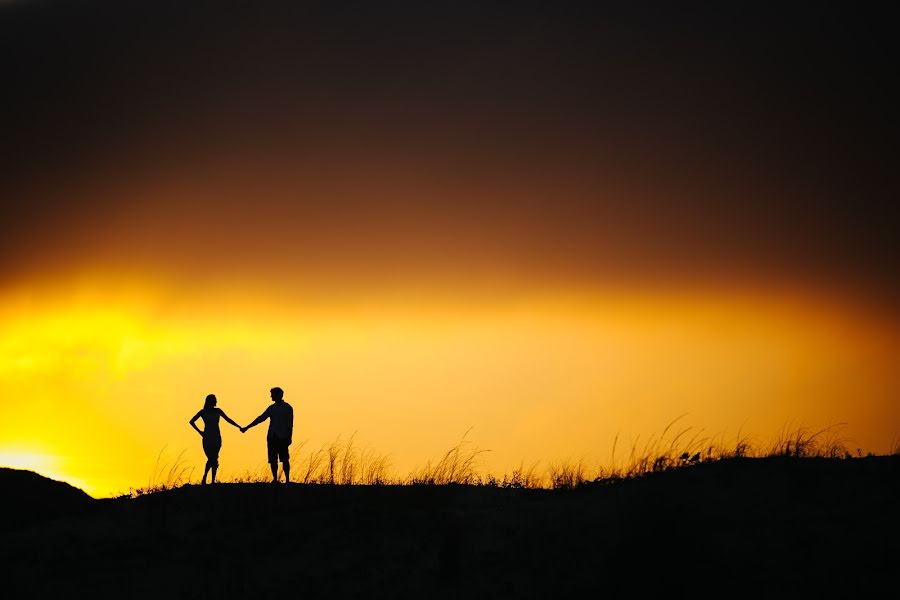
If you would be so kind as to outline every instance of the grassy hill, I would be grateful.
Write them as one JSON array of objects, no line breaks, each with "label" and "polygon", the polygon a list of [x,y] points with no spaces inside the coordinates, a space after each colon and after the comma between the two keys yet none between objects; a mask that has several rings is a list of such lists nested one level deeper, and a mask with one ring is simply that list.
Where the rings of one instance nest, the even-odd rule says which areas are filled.
[{"label": "grassy hill", "polygon": [[[692,594],[701,597],[758,593],[779,596],[800,593],[867,595],[882,585],[896,588],[896,565],[900,552],[900,456],[843,459],[776,457],[719,460],[614,483],[588,484],[573,490],[544,490],[455,485],[361,486],[242,484],[190,486],[134,498],[90,500],[87,508],[71,493],[46,483],[47,498],[71,508],[0,532],[0,559],[6,571],[4,597],[48,595],[213,598],[245,596],[255,598],[316,597],[547,597],[569,594],[600,596],[653,593]],[[0,484],[5,496],[16,495],[20,474],[1,471]]]},{"label": "grassy hill", "polygon": [[84,512],[94,507],[95,501],[83,491],[65,483],[48,479],[30,471],[0,467],[0,532],[23,527],[29,524]]}]

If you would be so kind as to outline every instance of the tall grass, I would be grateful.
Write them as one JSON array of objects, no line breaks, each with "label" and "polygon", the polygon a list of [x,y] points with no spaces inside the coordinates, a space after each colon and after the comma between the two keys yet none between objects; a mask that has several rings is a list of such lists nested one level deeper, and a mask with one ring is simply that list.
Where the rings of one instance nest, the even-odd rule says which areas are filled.
[{"label": "tall grass", "polygon": [[[616,457],[619,435],[615,437],[609,465],[589,469],[583,460],[550,463],[544,483],[552,489],[571,489],[590,482],[612,482],[699,464],[737,458],[760,458],[780,456],[803,458],[819,457],[837,459],[848,459],[852,456],[848,449],[849,440],[843,433],[846,423],[840,423],[816,430],[803,426],[787,426],[767,445],[760,445],[751,437],[743,434],[741,427],[733,439],[727,439],[724,434],[709,436],[690,427],[678,427],[683,415],[668,424],[659,435],[652,435],[642,444],[639,436],[633,442],[626,460],[621,464]],[[900,454],[900,440],[893,448],[894,454]]]},{"label": "tall grass", "polygon": [[506,488],[517,488],[532,489],[544,487],[544,474],[537,472],[538,463],[536,462],[525,468],[524,463],[520,463],[520,466],[509,474],[504,474],[502,480],[497,481],[498,486]]},{"label": "tall grass", "polygon": [[552,489],[573,489],[593,479],[589,474],[589,469],[583,457],[575,462],[568,461],[550,462],[547,468],[547,478]]},{"label": "tall grass", "polygon": [[296,476],[292,476],[292,480],[307,483],[342,485],[378,485],[392,482],[389,473],[391,463],[388,455],[379,454],[369,447],[359,447],[356,442],[356,432],[344,441],[340,436],[304,457],[300,451],[302,446],[297,448],[291,455],[291,462],[300,466]]},{"label": "tall grass", "polygon": [[194,469],[190,466],[185,458],[186,450],[183,450],[173,458],[166,456],[167,446],[164,446],[158,455],[147,486],[143,488],[131,488],[127,494],[133,497],[156,492],[169,490],[180,487],[189,482]]},{"label": "tall grass", "polygon": [[[304,452],[307,442],[302,440],[290,450],[291,481],[308,484],[353,485],[379,485],[397,482],[390,476],[390,457],[376,452],[368,446],[360,447],[356,442],[356,432],[344,441],[340,436],[317,449],[309,452]],[[264,465],[232,478],[230,482],[241,483],[267,482],[272,479],[269,465]]]},{"label": "tall grass", "polygon": [[819,430],[815,430],[802,426],[792,429],[784,427],[767,451],[769,456],[821,457],[834,458],[850,457],[850,453],[847,448],[847,438],[840,434],[846,423],[841,423]]},{"label": "tall grass", "polygon": [[[390,457],[358,444],[355,433],[345,440],[340,436],[314,450],[306,451],[306,441],[296,444],[291,450],[291,481],[308,484],[343,485],[439,485],[456,484],[529,489],[573,489],[589,483],[609,483],[685,467],[728,459],[776,457],[850,459],[849,440],[844,434],[845,423],[840,423],[820,429],[787,425],[767,443],[762,443],[738,430],[735,436],[705,434],[703,430],[681,425],[684,414],[670,422],[658,435],[654,434],[642,442],[639,436],[632,442],[623,458],[618,457],[620,436],[614,438],[608,464],[593,465],[585,458],[551,461],[542,469],[537,461],[500,476],[481,473],[481,457],[486,452],[468,439],[471,429],[453,446],[437,458],[415,468],[405,477],[392,474]],[[167,458],[165,446],[158,457],[147,488],[131,489],[132,496],[176,488],[189,482],[193,471],[188,465],[183,451],[173,458]],[[232,477],[231,482],[242,483],[271,481],[268,464]],[[891,454],[900,456],[900,436],[892,443]]]},{"label": "tall grass", "polygon": [[447,451],[435,462],[427,461],[424,466],[415,469],[406,479],[406,483],[415,485],[422,484],[436,485],[459,484],[481,484],[483,480],[478,471],[478,463],[480,455],[488,451],[480,449],[466,439],[471,430],[471,427],[462,437],[459,443]]}]

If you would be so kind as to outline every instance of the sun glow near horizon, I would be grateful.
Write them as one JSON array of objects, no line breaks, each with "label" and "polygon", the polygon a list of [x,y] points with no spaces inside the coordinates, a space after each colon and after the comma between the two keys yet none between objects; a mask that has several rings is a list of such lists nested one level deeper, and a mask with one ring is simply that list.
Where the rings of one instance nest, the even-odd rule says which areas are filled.
[{"label": "sun glow near horizon", "polygon": [[[295,440],[309,440],[309,448],[355,431],[376,450],[390,455],[399,474],[441,454],[471,427],[480,446],[493,450],[485,456],[485,469],[500,473],[528,462],[586,455],[607,456],[615,435],[649,436],[683,413],[711,434],[738,428],[768,436],[792,421],[824,426],[846,421],[855,445],[883,452],[896,436],[898,383],[894,371],[900,351],[899,331],[892,319],[849,305],[829,304],[810,298],[742,294],[554,291],[477,300],[449,300],[438,295],[371,294],[329,301],[195,291],[187,296],[156,287],[116,295],[101,286],[87,292],[8,297],[0,306],[0,462],[81,484],[93,494],[107,495],[146,485],[161,448],[186,449],[186,462],[203,467],[199,439],[187,424],[207,393],[217,393],[220,407],[242,425],[266,408],[268,387],[280,384],[297,413]],[[223,423],[222,475],[237,474],[263,464],[262,435],[238,433]]]},{"label": "sun glow near horizon", "polygon": [[65,462],[61,457],[14,444],[4,444],[0,449],[0,467],[32,471],[51,479],[64,482],[81,489],[91,495],[108,492],[101,484],[99,488],[96,484],[71,474],[66,467]]}]

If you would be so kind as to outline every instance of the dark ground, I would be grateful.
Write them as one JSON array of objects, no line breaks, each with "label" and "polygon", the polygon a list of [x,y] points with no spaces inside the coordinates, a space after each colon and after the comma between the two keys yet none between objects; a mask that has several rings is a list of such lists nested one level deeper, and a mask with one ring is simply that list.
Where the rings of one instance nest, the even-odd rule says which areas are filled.
[{"label": "dark ground", "polygon": [[[23,483],[22,471],[0,470],[0,488],[4,495],[0,555],[6,588],[2,597],[188,597],[192,598],[381,597],[547,597],[573,594],[606,597],[652,593],[724,596],[817,594],[865,598],[880,589],[896,590],[900,544],[900,456],[850,459],[733,459],[665,472],[640,479],[563,491],[528,490],[462,486],[356,486],[237,484],[184,488],[138,498],[88,501],[71,487],[39,478]],[[56,510],[43,519],[50,498]]]}]

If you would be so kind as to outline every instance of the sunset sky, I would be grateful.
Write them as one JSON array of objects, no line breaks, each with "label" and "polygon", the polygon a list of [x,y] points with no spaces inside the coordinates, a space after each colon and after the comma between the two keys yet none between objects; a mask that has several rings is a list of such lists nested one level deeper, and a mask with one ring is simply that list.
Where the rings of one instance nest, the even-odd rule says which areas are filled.
[{"label": "sunset sky", "polygon": [[[786,426],[845,424],[849,448],[883,453],[900,437],[900,256],[898,225],[896,40],[887,15],[807,4],[765,9],[753,3],[665,3],[598,7],[596,2],[403,2],[380,3],[156,2],[0,2],[0,223],[0,465],[29,468],[104,496],[147,484],[160,451],[184,455],[202,473],[201,439],[186,423],[212,392],[230,417],[245,425],[267,408],[269,387],[280,385],[296,410],[295,439],[311,448],[351,434],[390,458],[398,475],[440,455],[465,433],[484,450],[484,471],[503,472],[525,463],[586,457],[603,464],[618,433],[622,444],[659,432],[674,419],[710,435],[748,433],[764,441]],[[223,423],[222,472],[225,478],[265,464],[265,433],[261,427],[243,434]]]}]

